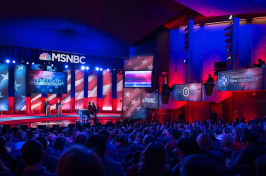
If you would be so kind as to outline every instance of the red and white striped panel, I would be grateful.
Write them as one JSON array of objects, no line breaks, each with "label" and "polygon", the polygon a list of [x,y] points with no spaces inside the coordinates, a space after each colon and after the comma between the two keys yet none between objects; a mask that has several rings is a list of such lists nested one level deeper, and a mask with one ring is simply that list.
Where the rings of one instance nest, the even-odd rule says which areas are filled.
[{"label": "red and white striped panel", "polygon": [[62,101],[61,100],[62,105],[62,109],[65,110],[70,110],[71,108],[71,70],[68,71],[67,82],[67,94],[63,94],[61,95]]},{"label": "red and white striped panel", "polygon": [[50,110],[55,110],[56,108],[57,99],[56,101],[57,94],[47,94],[47,98],[49,102],[51,105]]},{"label": "red and white striped panel", "polygon": [[42,110],[42,94],[31,94],[31,110]]},{"label": "red and white striped panel", "polygon": [[112,110],[112,73],[107,72],[109,71],[104,70],[103,73],[103,108],[101,109],[106,110]]},{"label": "red and white striped panel", "polygon": [[118,111],[122,111],[122,107],[123,91],[123,75],[118,73],[117,74],[117,106],[116,110]]},{"label": "red and white striped panel", "polygon": [[93,72],[89,74],[88,79],[88,102],[94,102],[97,106],[97,72]]},{"label": "red and white striped panel", "polygon": [[75,69],[75,109],[83,109],[84,103],[83,104],[84,98],[84,72],[81,70],[77,69],[76,71]]}]

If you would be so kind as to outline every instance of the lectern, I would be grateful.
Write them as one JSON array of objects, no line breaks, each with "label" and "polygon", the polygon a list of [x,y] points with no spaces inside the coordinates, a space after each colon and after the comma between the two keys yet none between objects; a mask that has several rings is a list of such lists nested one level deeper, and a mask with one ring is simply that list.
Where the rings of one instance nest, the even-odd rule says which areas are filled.
[{"label": "lectern", "polygon": [[46,105],[45,112],[45,116],[47,117],[51,115],[50,106],[51,105]]},{"label": "lectern", "polygon": [[58,105],[57,108],[57,116],[62,116],[62,105]]}]

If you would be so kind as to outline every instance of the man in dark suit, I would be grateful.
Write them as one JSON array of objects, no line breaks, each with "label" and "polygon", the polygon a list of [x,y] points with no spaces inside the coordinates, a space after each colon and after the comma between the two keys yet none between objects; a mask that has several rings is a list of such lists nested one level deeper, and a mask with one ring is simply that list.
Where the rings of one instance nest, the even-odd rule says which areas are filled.
[{"label": "man in dark suit", "polygon": [[239,166],[248,165],[249,167],[249,171],[250,173],[254,173],[254,162],[257,156],[258,156],[266,151],[261,144],[258,143],[258,138],[255,132],[251,130],[247,129],[246,128],[243,132],[241,139],[241,141],[244,145],[245,147],[244,149],[240,151],[239,155],[237,156],[233,165],[235,166]]},{"label": "man in dark suit", "polygon": [[49,104],[50,106],[50,104],[47,98],[46,98],[44,102],[44,103],[45,116],[47,117],[47,109],[46,109]]},{"label": "man in dark suit", "polygon": [[94,125],[95,125],[97,121],[97,117],[96,113],[97,115],[97,110],[96,106],[94,102],[92,102],[92,108],[91,106],[90,114],[94,115],[93,121]]}]

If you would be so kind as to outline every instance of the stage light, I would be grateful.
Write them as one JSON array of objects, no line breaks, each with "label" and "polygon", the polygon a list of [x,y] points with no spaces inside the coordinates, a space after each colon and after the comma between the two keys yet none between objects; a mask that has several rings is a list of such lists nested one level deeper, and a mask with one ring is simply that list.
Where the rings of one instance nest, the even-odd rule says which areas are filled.
[{"label": "stage light", "polygon": [[188,63],[188,60],[186,59],[184,59],[184,63]]},{"label": "stage light", "polygon": [[10,63],[10,60],[8,59],[6,59],[6,63]]},{"label": "stage light", "polygon": [[100,71],[102,71],[102,68],[100,68]]},{"label": "stage light", "polygon": [[32,62],[32,66],[33,65],[36,63]]},{"label": "stage light", "polygon": [[234,15],[230,15],[229,18],[229,20],[232,20],[233,16]]},{"label": "stage light", "polygon": [[26,62],[27,66],[29,63],[30,62]]},{"label": "stage light", "polygon": [[111,71],[109,70],[111,69],[107,69],[107,72]]},{"label": "stage light", "polygon": [[89,67],[87,65],[86,70],[89,70]]},{"label": "stage light", "polygon": [[99,67],[95,67],[95,70],[98,71],[99,71]]},{"label": "stage light", "polygon": [[112,70],[117,70],[115,68]]},{"label": "stage light", "polygon": [[52,67],[55,65],[51,64]]},{"label": "stage light", "polygon": [[85,66],[81,66],[81,70],[85,70]]},{"label": "stage light", "polygon": [[14,64],[17,62],[14,60],[11,62]]},{"label": "stage light", "polygon": [[68,65],[65,65],[65,68],[68,68]]}]

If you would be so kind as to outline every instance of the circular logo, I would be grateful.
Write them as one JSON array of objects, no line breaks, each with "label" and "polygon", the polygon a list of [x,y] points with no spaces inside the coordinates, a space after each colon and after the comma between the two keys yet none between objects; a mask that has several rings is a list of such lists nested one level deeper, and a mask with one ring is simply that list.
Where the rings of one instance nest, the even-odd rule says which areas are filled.
[{"label": "circular logo", "polygon": [[189,91],[188,87],[185,87],[183,90],[183,96],[185,96],[185,97],[189,95]]}]

